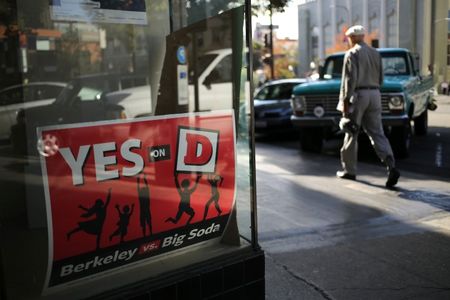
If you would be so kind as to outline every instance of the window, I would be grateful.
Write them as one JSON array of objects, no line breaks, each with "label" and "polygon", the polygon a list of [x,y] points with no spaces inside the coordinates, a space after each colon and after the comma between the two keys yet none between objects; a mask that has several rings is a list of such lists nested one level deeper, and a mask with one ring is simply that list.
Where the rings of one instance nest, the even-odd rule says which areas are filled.
[{"label": "window", "polygon": [[10,89],[3,92],[0,96],[0,100],[3,106],[4,105],[8,105],[15,104],[23,102],[23,95],[24,95],[22,87],[18,87],[16,88]]},{"label": "window", "polygon": [[383,56],[382,58],[383,70],[385,75],[394,75],[392,76],[399,75],[405,75],[409,74],[409,67],[405,57],[401,56]]},{"label": "window", "polygon": [[260,91],[255,97],[255,99],[262,100],[283,100],[290,99],[292,95],[292,91],[295,86],[299,84],[297,83],[291,83],[287,84],[276,84],[267,86]]},{"label": "window", "polygon": [[325,66],[324,71],[325,69],[324,75],[324,79],[339,78],[342,76],[343,61],[344,57],[342,56],[336,57],[338,56],[330,58],[326,62]]},{"label": "window", "polygon": [[35,98],[40,100],[43,99],[55,99],[61,92],[63,88],[63,86],[51,85],[35,85],[34,88],[34,92],[36,96]]},{"label": "window", "polygon": [[397,38],[398,32],[398,24],[397,19],[398,17],[396,12],[393,8],[389,14],[387,14],[387,46],[390,47],[394,47],[398,46],[398,36]]},{"label": "window", "polygon": [[[165,0],[89,1],[24,1],[0,1],[0,12],[9,12],[10,17],[0,19],[0,28],[7,28],[15,43],[1,43],[0,62],[13,62],[0,70],[0,101],[11,105],[11,115],[2,115],[0,138],[10,138],[11,143],[3,144],[0,150],[0,184],[7,187],[0,200],[0,298],[41,300],[58,299],[110,298],[105,293],[118,289],[126,289],[199,265],[203,267],[208,260],[234,255],[237,251],[250,253],[256,244],[252,215],[252,139],[249,123],[249,74],[245,53],[247,37],[244,1],[199,1]],[[28,241],[33,241],[34,255],[24,255],[19,251]],[[106,259],[110,264],[94,267],[89,257]],[[211,187],[217,191],[217,202],[211,203]],[[23,166],[18,177],[15,164]],[[33,164],[25,164],[30,157]]]},{"label": "window", "polygon": [[[448,38],[447,55],[447,65],[450,66],[450,22],[449,22],[447,27],[448,29]],[[448,18],[450,18],[450,9],[448,12]]]},{"label": "window", "polygon": [[229,55],[222,59],[206,78],[205,81],[206,81],[210,84],[216,84],[220,83],[231,82],[232,80],[232,57],[233,56]]},{"label": "window", "polygon": [[333,38],[331,26],[330,24],[326,24],[324,27],[323,32],[324,30],[324,44],[325,50],[329,49],[329,48],[333,47],[333,42],[334,44]]}]

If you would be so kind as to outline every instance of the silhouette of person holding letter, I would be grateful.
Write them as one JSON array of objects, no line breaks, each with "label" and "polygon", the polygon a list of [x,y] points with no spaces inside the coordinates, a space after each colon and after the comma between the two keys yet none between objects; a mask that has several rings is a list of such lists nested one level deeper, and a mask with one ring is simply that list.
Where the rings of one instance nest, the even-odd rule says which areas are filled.
[{"label": "silhouette of person holding letter", "polygon": [[176,224],[184,213],[188,214],[190,217],[186,225],[190,223],[195,214],[195,213],[190,204],[191,198],[192,193],[196,190],[199,181],[201,177],[201,174],[197,174],[197,178],[196,178],[194,186],[189,190],[190,183],[188,179],[184,179],[181,183],[181,187],[178,178],[178,172],[175,176],[175,183],[179,194],[181,199],[176,217],[174,218],[171,217],[166,219],[165,222],[171,222]]}]

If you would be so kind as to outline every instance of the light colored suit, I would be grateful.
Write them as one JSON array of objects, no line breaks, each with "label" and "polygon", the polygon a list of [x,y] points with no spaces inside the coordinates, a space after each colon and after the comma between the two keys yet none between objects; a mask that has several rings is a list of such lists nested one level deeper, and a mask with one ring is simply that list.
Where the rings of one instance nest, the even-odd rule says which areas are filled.
[{"label": "light colored suit", "polygon": [[[385,163],[387,157],[393,158],[393,154],[392,149],[388,140],[384,134],[381,118],[381,96],[379,88],[383,82],[383,73],[381,57],[377,51],[363,42],[356,45],[345,53],[339,103],[337,109],[342,112],[344,105],[344,101],[348,101],[350,114],[349,118],[365,131],[369,137],[374,148],[379,158]],[[356,175],[357,169],[357,165],[358,133],[354,134],[346,133],[341,151],[341,162],[344,171],[349,174]]]}]

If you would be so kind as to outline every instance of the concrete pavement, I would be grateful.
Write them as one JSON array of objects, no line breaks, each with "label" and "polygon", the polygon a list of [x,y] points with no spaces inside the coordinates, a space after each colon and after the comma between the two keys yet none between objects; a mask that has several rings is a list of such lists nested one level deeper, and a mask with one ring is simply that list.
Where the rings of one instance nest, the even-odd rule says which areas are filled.
[{"label": "concrete pavement", "polygon": [[[276,141],[257,143],[257,178],[260,242],[266,253],[266,299],[450,299],[450,188],[448,176],[440,176],[439,172],[421,172],[414,168],[403,170],[397,190],[384,189],[386,175],[382,165],[375,162],[360,162],[357,182],[335,179],[334,174],[340,165],[336,155],[317,155],[298,152],[296,141]],[[449,119],[450,97],[440,100],[441,109],[430,113],[431,132],[446,132],[450,125]],[[441,154],[448,155],[446,147]]]}]

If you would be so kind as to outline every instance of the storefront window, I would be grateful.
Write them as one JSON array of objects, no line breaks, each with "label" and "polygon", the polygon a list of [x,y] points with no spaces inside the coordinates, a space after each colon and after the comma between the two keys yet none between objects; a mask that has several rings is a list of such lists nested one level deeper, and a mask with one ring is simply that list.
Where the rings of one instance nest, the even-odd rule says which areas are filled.
[{"label": "storefront window", "polygon": [[0,295],[10,299],[40,299],[87,298],[145,280],[156,279],[163,274],[216,257],[254,247],[252,220],[253,174],[251,164],[250,93],[244,1],[217,1],[143,0],[121,1],[69,0],[11,0],[0,3],[0,139],[1,197],[0,206]]}]

